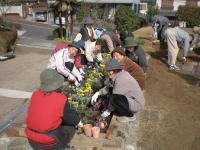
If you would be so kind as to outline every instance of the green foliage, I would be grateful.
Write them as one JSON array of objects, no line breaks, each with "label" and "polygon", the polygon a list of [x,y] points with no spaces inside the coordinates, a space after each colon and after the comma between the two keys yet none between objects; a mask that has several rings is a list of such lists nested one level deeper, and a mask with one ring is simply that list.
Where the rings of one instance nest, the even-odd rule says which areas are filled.
[{"label": "green foliage", "polygon": [[158,14],[158,9],[152,6],[149,6],[147,13],[147,21],[150,22],[151,22],[151,18],[156,15]]},{"label": "green foliage", "polygon": [[187,27],[192,27],[198,25],[200,25],[200,18],[199,20],[200,12],[200,7],[193,6],[189,6],[189,5],[187,6],[180,6],[178,9],[177,14],[176,14],[179,21],[186,21]]},{"label": "green foliage", "polygon": [[96,20],[94,22],[94,27],[100,27],[104,28],[108,31],[113,31],[114,27],[114,24],[111,22],[100,19]]},{"label": "green foliage", "polygon": [[120,6],[120,7],[117,11],[115,17],[115,19],[116,29],[120,31],[133,31],[139,27],[139,19],[137,15],[135,13],[131,8],[130,6]]}]

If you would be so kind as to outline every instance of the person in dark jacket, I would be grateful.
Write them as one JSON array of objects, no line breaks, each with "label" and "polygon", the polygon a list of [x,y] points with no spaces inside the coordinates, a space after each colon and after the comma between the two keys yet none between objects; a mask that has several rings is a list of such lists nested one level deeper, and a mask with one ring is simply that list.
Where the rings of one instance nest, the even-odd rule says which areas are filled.
[{"label": "person in dark jacket", "polygon": [[73,110],[68,102],[67,97],[60,92],[64,81],[64,77],[58,74],[55,70],[51,69],[46,69],[41,73],[40,78],[40,88],[32,93],[31,101],[27,112],[26,121],[26,126],[25,133],[31,146],[35,150],[61,150],[65,148],[69,143],[73,137],[75,133],[75,127],[79,124],[80,120],[78,113],[74,109]]},{"label": "person in dark jacket", "polygon": [[139,46],[137,41],[133,39],[126,39],[125,44],[126,42],[125,48],[126,48],[125,52],[128,58],[135,62],[136,63],[143,69],[144,73],[146,73],[148,66],[147,62],[146,55],[143,48]]},{"label": "person in dark jacket", "polygon": [[97,38],[97,37],[95,33],[94,29],[92,25],[93,25],[93,23],[92,19],[87,17],[88,18],[85,18],[83,22],[84,26],[81,28],[79,33],[81,34],[81,40],[85,41],[89,41],[94,42]]},{"label": "person in dark jacket", "polygon": [[156,26],[156,24],[158,24],[158,28],[157,31],[158,35],[157,37],[161,44],[165,43],[164,42],[164,35],[165,31],[168,27],[169,23],[169,19],[167,17],[159,15],[155,15],[157,16],[153,16],[152,19],[152,27]]}]

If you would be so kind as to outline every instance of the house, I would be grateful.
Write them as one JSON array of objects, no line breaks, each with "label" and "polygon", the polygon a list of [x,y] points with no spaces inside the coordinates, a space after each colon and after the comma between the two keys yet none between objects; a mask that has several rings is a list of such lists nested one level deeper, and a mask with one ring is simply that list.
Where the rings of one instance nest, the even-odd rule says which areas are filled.
[{"label": "house", "polygon": [[183,6],[185,5],[200,6],[200,0],[157,0],[156,3],[156,4],[158,8],[159,10],[160,8],[160,14],[166,16],[170,17],[174,17],[176,12],[178,9],[178,7],[183,5]]},{"label": "house", "polygon": [[43,2],[38,2],[40,3],[35,3],[30,6],[31,10],[30,10],[31,12],[33,21],[36,21],[47,22],[47,5],[48,7],[47,3]]}]

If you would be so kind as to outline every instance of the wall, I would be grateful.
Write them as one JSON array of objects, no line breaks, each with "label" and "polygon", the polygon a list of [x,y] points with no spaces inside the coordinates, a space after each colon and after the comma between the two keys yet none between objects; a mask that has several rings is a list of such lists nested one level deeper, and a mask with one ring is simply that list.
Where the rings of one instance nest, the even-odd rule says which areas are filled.
[{"label": "wall", "polygon": [[[8,10],[6,11],[7,15],[9,13],[15,13],[19,14],[20,17],[23,17],[23,12],[22,5],[18,6],[4,6],[4,10]],[[0,15],[2,15],[2,13],[0,10]],[[1,5],[1,11],[2,9],[3,5],[2,7]]]}]

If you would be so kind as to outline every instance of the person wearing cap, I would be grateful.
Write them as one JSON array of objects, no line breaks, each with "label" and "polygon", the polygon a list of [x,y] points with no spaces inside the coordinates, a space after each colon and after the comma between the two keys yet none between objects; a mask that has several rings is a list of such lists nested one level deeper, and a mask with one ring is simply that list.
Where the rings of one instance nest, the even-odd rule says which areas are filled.
[{"label": "person wearing cap", "polygon": [[157,33],[157,37],[161,44],[164,43],[164,35],[165,31],[168,27],[169,23],[169,19],[167,17],[159,15],[156,15],[152,17],[152,25],[153,29],[158,23]]},{"label": "person wearing cap", "polygon": [[128,38],[130,39],[126,39],[125,42],[125,46],[124,46],[126,50],[125,51],[127,57],[136,63],[143,69],[144,73],[146,73],[148,67],[146,55],[143,48],[139,46],[138,42],[136,40],[132,39]]},{"label": "person wearing cap", "polygon": [[109,53],[107,52],[112,52],[114,48],[112,39],[108,33],[106,33],[106,29],[102,28],[97,28],[96,27],[95,32],[97,36],[97,39],[101,39],[102,41],[102,52]]},{"label": "person wearing cap", "polygon": [[172,70],[179,70],[179,68],[180,67],[176,66],[176,61],[179,50],[180,49],[182,53],[182,60],[185,61],[191,44],[193,40],[193,36],[188,33],[182,29],[178,27],[173,27],[175,28],[168,28],[165,33],[165,37],[167,42],[168,50],[168,61],[169,69]]},{"label": "person wearing cap", "polygon": [[192,51],[194,49],[200,49],[200,27],[196,26],[193,28],[194,37],[194,41],[193,39],[192,45],[190,49]]},{"label": "person wearing cap", "polygon": [[108,104],[107,106],[101,115],[102,118],[108,117],[111,113],[117,115],[118,117],[119,115],[118,120],[122,122],[134,121],[135,119],[135,113],[142,110],[144,106],[145,101],[142,90],[141,89],[138,83],[127,71],[123,70],[120,64],[117,60],[113,59],[110,59],[110,60],[106,62],[105,69],[106,73],[109,78],[110,84],[108,84],[103,88],[101,89],[92,96],[91,103],[94,104],[97,100],[99,96],[108,95]]},{"label": "person wearing cap", "polygon": [[111,54],[112,58],[113,58],[119,62],[123,69],[124,70],[128,72],[129,72],[129,73],[138,83],[141,89],[144,90],[145,86],[145,75],[141,67],[137,64],[128,58],[125,53],[123,49],[118,47],[113,50]]},{"label": "person wearing cap", "polygon": [[83,22],[84,26],[81,28],[79,33],[81,34],[77,35],[81,37],[79,37],[79,41],[80,39],[84,41],[89,41],[94,42],[97,38],[96,34],[95,33],[94,29],[92,25],[93,25],[93,22],[91,18],[87,17],[86,17]]},{"label": "person wearing cap", "polygon": [[77,112],[73,109],[71,107],[66,96],[61,93],[62,86],[64,81],[64,77],[56,72],[55,70],[51,69],[45,69],[40,75],[40,88],[33,92],[26,116],[26,124],[25,133],[31,146],[34,150],[47,149],[58,149],[60,150],[65,148],[69,143],[73,137],[75,133],[75,128],[80,122],[80,118]]},{"label": "person wearing cap", "polygon": [[56,71],[62,75],[67,79],[70,81],[75,82],[73,83],[77,86],[81,84],[80,83],[83,79],[83,77],[79,71],[74,64],[74,57],[81,51],[80,48],[80,43],[78,42],[71,42],[73,43],[69,44],[67,48],[64,48],[61,50],[52,55],[47,66],[47,68],[55,69]]}]

